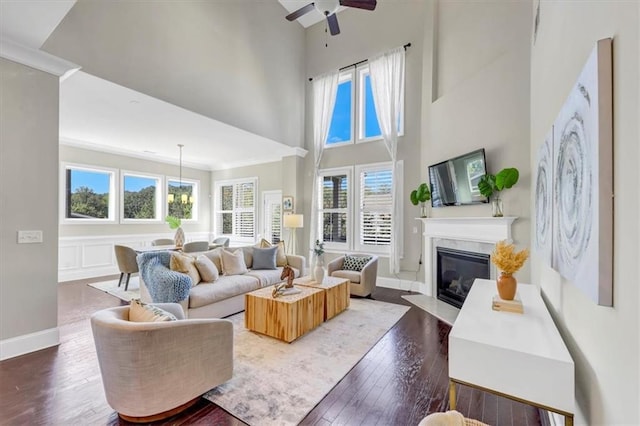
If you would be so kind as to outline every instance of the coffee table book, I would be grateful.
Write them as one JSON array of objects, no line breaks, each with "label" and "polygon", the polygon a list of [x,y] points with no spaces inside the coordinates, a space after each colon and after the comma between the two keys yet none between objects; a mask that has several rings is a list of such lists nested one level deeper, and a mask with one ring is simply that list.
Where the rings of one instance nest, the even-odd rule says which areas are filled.
[{"label": "coffee table book", "polygon": [[507,300],[501,299],[498,295],[494,295],[492,302],[492,310],[516,313],[520,314],[524,313],[523,304],[518,295],[512,300]]}]

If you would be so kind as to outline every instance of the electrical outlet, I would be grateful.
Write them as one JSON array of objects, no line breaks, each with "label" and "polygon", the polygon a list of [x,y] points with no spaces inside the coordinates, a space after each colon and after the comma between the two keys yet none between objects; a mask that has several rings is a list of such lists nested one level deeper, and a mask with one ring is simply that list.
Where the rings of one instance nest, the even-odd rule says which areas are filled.
[{"label": "electrical outlet", "polygon": [[418,229],[417,226],[414,226],[413,229],[413,234],[417,234],[418,233]]},{"label": "electrical outlet", "polygon": [[18,233],[17,240],[18,244],[33,243],[43,243],[43,231],[39,230],[19,230]]}]

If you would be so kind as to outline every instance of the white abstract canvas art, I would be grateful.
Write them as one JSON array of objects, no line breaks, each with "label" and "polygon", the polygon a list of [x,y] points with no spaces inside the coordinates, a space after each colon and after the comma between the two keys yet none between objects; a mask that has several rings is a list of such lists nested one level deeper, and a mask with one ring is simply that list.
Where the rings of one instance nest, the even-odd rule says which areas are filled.
[{"label": "white abstract canvas art", "polygon": [[553,138],[553,232],[552,265],[562,276],[582,290],[599,305],[612,306],[612,193],[612,86],[611,39],[605,39],[598,42],[554,123]]},{"label": "white abstract canvas art", "polygon": [[552,239],[553,187],[553,128],[547,135],[544,142],[540,147],[538,153],[534,179],[535,185],[534,201],[535,205],[535,224],[534,247],[535,251],[545,265],[552,266]]}]

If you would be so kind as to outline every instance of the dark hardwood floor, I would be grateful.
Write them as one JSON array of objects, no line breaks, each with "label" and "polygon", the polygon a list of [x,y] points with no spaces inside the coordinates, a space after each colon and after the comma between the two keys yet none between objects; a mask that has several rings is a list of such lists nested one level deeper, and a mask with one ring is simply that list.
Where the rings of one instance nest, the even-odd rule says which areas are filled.
[{"label": "dark hardwood floor", "polygon": [[[427,414],[448,409],[447,341],[450,327],[413,305],[404,316],[302,421],[303,425],[416,425]],[[122,304],[118,299],[86,285],[87,280],[59,284],[59,322],[61,345],[0,362],[0,425],[42,424],[53,425],[119,425],[128,423],[120,419],[106,402],[88,318],[93,311]],[[466,416],[494,425],[541,425],[541,418],[538,409],[463,386],[458,388],[458,410]],[[240,425],[244,423],[202,398],[197,404],[179,415],[158,424],[177,425]],[[379,288],[372,297],[378,300],[409,305],[401,296],[408,292]]]}]

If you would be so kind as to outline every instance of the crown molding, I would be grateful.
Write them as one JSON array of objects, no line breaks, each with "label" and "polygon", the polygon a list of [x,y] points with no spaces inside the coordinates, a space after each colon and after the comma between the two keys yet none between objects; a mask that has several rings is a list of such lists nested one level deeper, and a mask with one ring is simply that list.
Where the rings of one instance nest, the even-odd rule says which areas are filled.
[{"label": "crown molding", "polygon": [[81,68],[79,65],[50,54],[46,52],[28,47],[15,42],[7,38],[0,39],[0,57],[28,66],[59,77],[63,80]]}]

